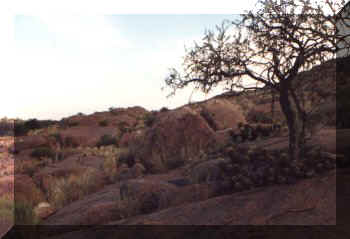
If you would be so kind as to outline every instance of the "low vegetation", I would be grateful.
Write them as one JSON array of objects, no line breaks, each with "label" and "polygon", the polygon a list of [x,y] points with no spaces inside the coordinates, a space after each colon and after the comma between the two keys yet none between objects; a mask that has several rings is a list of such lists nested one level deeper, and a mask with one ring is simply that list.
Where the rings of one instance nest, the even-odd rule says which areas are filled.
[{"label": "low vegetation", "polygon": [[108,124],[109,124],[107,120],[103,120],[99,122],[99,126],[104,127],[108,126]]},{"label": "low vegetation", "polygon": [[116,147],[117,143],[117,138],[114,136],[106,134],[106,135],[101,136],[99,140],[96,145],[98,147],[104,146],[115,145]]},{"label": "low vegetation", "polygon": [[14,202],[13,198],[10,197],[10,195],[3,195],[1,196],[0,197],[0,224],[2,224],[2,222],[9,222],[7,221],[13,222],[14,220]]},{"label": "low vegetation", "polygon": [[152,127],[156,119],[156,113],[154,112],[150,112],[152,113],[147,113],[144,117],[144,122],[147,127]]},{"label": "low vegetation", "polygon": [[91,193],[96,191],[99,187],[98,186],[97,181],[98,174],[96,170],[92,168],[88,168],[85,172],[79,175],[71,175],[67,177],[58,178],[51,181],[48,193],[48,197],[50,204],[54,205],[56,208],[60,208],[71,203],[72,202],[78,200]]},{"label": "low vegetation", "polygon": [[34,210],[34,205],[26,201],[20,201],[16,200],[15,203],[14,210],[14,214],[15,224],[18,225],[35,225],[39,223],[39,218],[35,215]]},{"label": "low vegetation", "polygon": [[233,183],[234,190],[239,191],[249,189],[255,187],[266,186],[276,184],[291,184],[300,179],[313,177],[318,174],[321,174],[336,167],[336,161],[335,156],[324,152],[318,147],[308,147],[304,159],[289,161],[287,150],[276,150],[270,151],[260,148],[238,147],[229,147],[224,151],[223,155],[231,160],[230,164],[223,165],[222,169],[228,177],[230,177]]},{"label": "low vegetation", "polygon": [[55,153],[51,148],[47,147],[40,147],[35,149],[34,149],[31,154],[31,157],[39,159],[42,158],[53,158],[55,155]]},{"label": "low vegetation", "polygon": [[15,136],[20,136],[27,135],[29,131],[33,130],[37,130],[49,127],[50,126],[57,124],[57,121],[49,120],[43,120],[31,119],[26,121],[20,120],[15,120],[14,123],[14,132]]}]

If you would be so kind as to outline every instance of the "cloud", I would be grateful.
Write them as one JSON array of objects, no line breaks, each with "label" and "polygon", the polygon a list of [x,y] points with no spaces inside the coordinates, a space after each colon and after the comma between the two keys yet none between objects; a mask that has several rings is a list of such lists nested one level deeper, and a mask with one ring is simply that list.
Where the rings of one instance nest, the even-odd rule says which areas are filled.
[{"label": "cloud", "polygon": [[131,44],[129,40],[124,39],[116,27],[108,23],[104,16],[90,16],[68,15],[40,15],[39,18],[46,24],[48,28],[55,36],[58,45],[56,46],[59,47],[61,43],[65,46],[70,45],[71,48],[80,49],[98,50],[109,49],[117,47],[122,48],[130,48]]}]

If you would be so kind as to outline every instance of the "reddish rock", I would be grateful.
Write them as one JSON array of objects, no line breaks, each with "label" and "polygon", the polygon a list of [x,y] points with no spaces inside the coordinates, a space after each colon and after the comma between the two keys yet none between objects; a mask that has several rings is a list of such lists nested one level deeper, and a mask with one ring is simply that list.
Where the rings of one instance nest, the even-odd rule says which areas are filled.
[{"label": "reddish rock", "polygon": [[241,108],[235,101],[231,100],[232,101],[222,98],[214,98],[194,105],[194,109],[199,113],[204,110],[210,114],[213,120],[217,130],[221,130],[229,128],[236,129],[239,122],[246,123],[245,117]]},{"label": "reddish rock", "polygon": [[46,199],[44,194],[40,189],[35,183],[32,178],[27,175],[15,175],[14,193],[16,202],[17,201],[26,201],[31,203],[34,205],[36,205]]},{"label": "reddish rock", "polygon": [[[60,225],[64,224],[75,225],[89,225],[100,224],[132,216],[149,213],[191,202],[205,200],[218,194],[222,186],[214,184],[201,184],[182,186],[178,186],[173,183],[162,181],[154,177],[155,175],[150,175],[149,179],[145,178],[141,179],[134,179],[108,186],[100,191],[90,195],[83,199],[72,203],[61,209],[45,220],[44,225]],[[168,175],[169,179],[174,176]]]},{"label": "reddish rock", "polygon": [[47,139],[43,136],[35,135],[31,136],[27,136],[17,137],[15,139],[15,150],[17,151],[21,151],[29,149],[37,148],[38,147],[49,146]]},{"label": "reddish rock", "polygon": [[124,133],[122,136],[119,142],[119,146],[122,147],[127,147],[129,146],[129,142],[133,142],[133,141],[137,140],[138,137],[142,137],[143,133],[144,135],[145,130],[142,130],[140,129],[135,131]]},{"label": "reddish rock", "polygon": [[188,107],[184,107],[179,109],[166,112],[157,115],[154,123],[152,127],[147,129],[144,134],[131,143],[129,143],[129,147],[135,155],[136,159],[140,161],[150,173],[160,173],[183,165],[187,162],[193,160],[197,160],[200,153],[216,146],[216,139],[214,131],[210,128],[204,119],[196,112]]},{"label": "reddish rock", "polygon": [[115,128],[117,127],[109,126],[104,127],[94,126],[75,126],[77,127],[73,127],[62,130],[59,131],[62,137],[65,138],[70,138],[72,142],[76,145],[92,147],[96,146],[97,143],[103,135],[106,135],[117,136],[121,133]]},{"label": "reddish rock", "polygon": [[37,217],[42,220],[53,214],[55,211],[54,207],[52,207],[49,203],[45,202],[41,202],[34,208],[34,212]]},{"label": "reddish rock", "polygon": [[114,126],[114,128],[119,127],[122,125],[130,127],[134,126],[138,121],[141,116],[147,113],[147,110],[138,106],[133,107],[123,108],[115,108],[110,111],[100,112],[96,112],[92,114],[88,115],[77,115],[66,118],[65,121],[70,124],[76,124],[78,125],[71,128],[82,126],[85,127],[85,126],[92,127],[100,127],[100,121],[106,121],[109,126]]},{"label": "reddish rock", "polygon": [[153,213],[109,223],[109,225],[124,225],[147,224],[170,225],[336,225],[336,173],[333,171],[326,175],[315,178],[302,181],[294,185],[273,186],[225,196],[218,197],[197,203],[187,204]]}]

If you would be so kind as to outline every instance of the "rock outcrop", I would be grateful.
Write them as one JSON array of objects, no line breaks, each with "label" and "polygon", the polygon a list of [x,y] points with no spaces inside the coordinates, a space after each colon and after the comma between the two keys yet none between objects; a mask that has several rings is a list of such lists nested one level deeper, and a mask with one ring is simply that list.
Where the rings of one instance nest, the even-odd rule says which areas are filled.
[{"label": "rock outcrop", "polygon": [[205,120],[195,111],[188,107],[184,107],[179,109],[157,114],[154,124],[133,140],[129,141],[129,147],[134,153],[136,160],[139,160],[145,167],[148,172],[153,173],[159,173],[182,166],[187,162],[197,160],[200,153],[208,150],[216,145],[216,139],[215,132],[210,128]]}]

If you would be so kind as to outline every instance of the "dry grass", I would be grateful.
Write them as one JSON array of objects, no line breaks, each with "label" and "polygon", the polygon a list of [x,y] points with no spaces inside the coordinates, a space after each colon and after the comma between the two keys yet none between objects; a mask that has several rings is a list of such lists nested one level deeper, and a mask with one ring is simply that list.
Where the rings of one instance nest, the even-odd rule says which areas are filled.
[{"label": "dry grass", "polygon": [[50,204],[54,205],[56,208],[60,208],[71,203],[72,202],[80,199],[89,194],[94,192],[98,189],[97,170],[89,167],[86,171],[79,175],[71,175],[66,178],[58,178],[52,181],[49,188],[48,193],[48,197]]},{"label": "dry grass", "polygon": [[2,195],[0,198],[0,224],[4,224],[6,222],[13,222],[14,220],[14,202],[13,198],[9,195]]},{"label": "dry grass", "polygon": [[115,156],[107,156],[109,157],[105,157],[103,164],[102,169],[105,175],[107,175],[109,182],[114,182],[117,173],[117,169],[116,158]]},{"label": "dry grass", "polygon": [[37,171],[39,167],[43,166],[47,163],[45,158],[45,160],[32,159],[34,160],[17,160],[15,164],[15,174],[26,174],[30,176],[31,176]]}]

